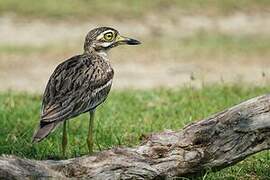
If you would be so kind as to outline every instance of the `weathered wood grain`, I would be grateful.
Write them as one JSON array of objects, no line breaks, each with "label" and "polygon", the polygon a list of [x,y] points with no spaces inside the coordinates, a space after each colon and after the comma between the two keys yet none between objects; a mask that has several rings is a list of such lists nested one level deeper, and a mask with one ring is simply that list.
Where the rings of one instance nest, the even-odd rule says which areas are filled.
[{"label": "weathered wood grain", "polygon": [[266,95],[254,98],[216,114],[208,118],[194,123],[187,126],[182,130],[178,131],[168,131],[159,133],[155,133],[145,138],[141,145],[133,148],[116,148],[100,152],[90,156],[85,156],[73,159],[56,161],[40,161],[24,159],[13,156],[4,156],[0,157],[0,178],[5,177],[18,179],[29,178],[42,178],[51,177],[64,179],[69,178],[115,179],[163,179],[180,176],[189,176],[201,173],[210,168],[214,170],[218,170],[236,163],[253,154],[270,148],[270,95]]}]

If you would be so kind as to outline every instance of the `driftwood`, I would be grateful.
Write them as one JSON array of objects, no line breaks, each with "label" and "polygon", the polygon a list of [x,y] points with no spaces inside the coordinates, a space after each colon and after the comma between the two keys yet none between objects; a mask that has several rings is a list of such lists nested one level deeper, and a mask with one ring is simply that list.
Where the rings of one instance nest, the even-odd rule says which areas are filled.
[{"label": "driftwood", "polygon": [[92,156],[85,156],[68,160],[54,161],[40,161],[23,159],[13,156],[4,156],[0,157],[0,177],[11,178],[23,178],[27,177],[32,178],[52,177],[57,178],[82,178],[105,179],[163,179],[180,176],[192,176],[210,169],[214,170],[218,170],[236,163],[253,154],[270,148],[270,95],[266,95],[251,99],[201,121],[186,126],[183,130],[175,132],[171,131],[153,134],[145,138],[143,143],[139,146],[132,148],[116,148],[96,153]]}]

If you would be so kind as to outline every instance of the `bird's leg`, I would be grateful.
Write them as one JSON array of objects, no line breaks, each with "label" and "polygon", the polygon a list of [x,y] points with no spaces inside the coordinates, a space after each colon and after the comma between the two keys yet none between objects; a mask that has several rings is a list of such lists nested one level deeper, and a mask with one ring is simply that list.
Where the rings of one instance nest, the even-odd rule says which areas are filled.
[{"label": "bird's leg", "polygon": [[88,131],[87,142],[89,153],[89,154],[93,153],[93,133],[94,117],[95,111],[90,111],[89,127]]},{"label": "bird's leg", "polygon": [[62,150],[63,156],[64,158],[66,154],[64,153],[66,153],[67,141],[68,141],[67,138],[67,134],[66,123],[68,122],[64,121],[63,124],[63,128],[62,143]]}]

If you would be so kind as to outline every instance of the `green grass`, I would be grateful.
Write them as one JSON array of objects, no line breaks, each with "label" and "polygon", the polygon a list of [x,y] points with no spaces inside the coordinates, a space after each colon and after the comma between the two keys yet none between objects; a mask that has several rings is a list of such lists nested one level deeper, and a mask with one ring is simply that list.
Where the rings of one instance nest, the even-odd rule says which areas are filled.
[{"label": "green grass", "polygon": [[[192,36],[182,38],[171,35],[164,35],[157,37],[153,36],[144,38],[140,38],[143,43],[135,52],[134,49],[128,47],[123,51],[114,51],[114,53],[126,53],[128,54],[137,53],[132,56],[136,56],[136,54],[145,54],[147,52],[160,52],[161,55],[172,55],[176,57],[186,56],[192,58],[196,59],[200,56],[216,59],[215,57],[224,57],[228,58],[233,56],[242,57],[248,57],[252,56],[261,57],[265,57],[270,56],[270,36],[266,35],[229,35],[221,33],[213,32],[202,32],[204,31],[196,33]],[[67,45],[66,43],[60,42],[56,44],[45,44],[41,46],[28,45],[0,44],[0,54],[26,55],[33,54],[53,54],[58,53],[63,54],[74,51],[74,53],[80,53],[82,50],[81,43],[83,42],[77,40],[71,45]],[[169,57],[165,59],[171,59]]]},{"label": "green grass", "polygon": [[[95,151],[102,150],[116,146],[132,146],[139,144],[141,136],[148,133],[162,131],[165,129],[171,129],[176,130],[193,121],[204,118],[212,114],[252,97],[269,92],[270,87],[254,87],[238,85],[213,85],[199,89],[187,88],[175,89],[144,90],[137,91],[133,90],[113,91],[106,102],[97,110],[95,124]],[[0,92],[0,154],[13,154],[23,157],[39,159],[57,159],[61,153],[60,149],[61,135],[61,128],[59,128],[45,140],[39,144],[32,145],[30,142],[34,130],[37,125],[39,118],[41,96],[32,94],[11,92]],[[205,179],[215,179],[219,178],[238,179],[244,179],[254,177],[265,179],[270,177],[270,157],[268,152],[262,152],[234,166],[217,173],[210,173],[205,174]],[[86,139],[88,123],[88,113],[73,119],[69,122],[69,138],[68,157],[80,156],[87,153]]]},{"label": "green grass", "polygon": [[169,0],[171,1],[163,0],[136,0],[132,1],[122,0],[116,0],[114,1],[108,0],[44,0],[40,1],[32,0],[0,0],[0,14],[13,13],[20,17],[49,18],[55,19],[72,18],[80,18],[91,19],[103,17],[128,18],[135,18],[142,17],[150,13],[166,14],[170,14],[170,10],[174,10],[172,13],[176,10],[183,13],[196,14],[225,15],[238,11],[244,11],[249,13],[256,12],[260,12],[269,9],[270,3],[268,0],[226,0]]},{"label": "green grass", "polygon": [[[79,42],[77,47],[65,44],[60,42],[61,43],[51,43],[40,45],[24,45],[6,44],[1,44],[0,42],[0,54],[4,54],[8,55],[12,54],[13,55],[21,55],[40,54],[54,54],[58,52],[60,52],[65,53],[73,50],[77,50],[80,48],[82,52],[82,48],[79,47],[83,45],[80,45]],[[75,44],[77,43],[76,41]]]},{"label": "green grass", "polygon": [[1,53],[12,54],[10,53],[15,54],[25,54],[25,55],[33,53],[39,53],[46,52],[54,49],[48,46],[44,46],[40,47],[28,45],[14,45],[4,44],[0,44],[0,55]]},{"label": "green grass", "polygon": [[263,55],[268,54],[270,46],[270,36],[250,35],[229,35],[220,33],[204,32],[200,32],[195,35],[189,38],[185,38],[181,41],[179,41],[184,52],[190,52],[190,49],[194,49],[195,53],[204,54],[209,56],[214,54],[218,55],[222,54],[226,54],[228,56],[236,54],[237,55],[247,55],[258,54]]}]

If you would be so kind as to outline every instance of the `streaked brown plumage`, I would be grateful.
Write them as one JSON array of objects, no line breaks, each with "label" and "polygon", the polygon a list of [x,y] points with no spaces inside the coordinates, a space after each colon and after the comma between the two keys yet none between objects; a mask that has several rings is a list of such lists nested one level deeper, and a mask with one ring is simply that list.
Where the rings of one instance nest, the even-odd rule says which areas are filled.
[{"label": "streaked brown plumage", "polygon": [[46,87],[43,98],[41,117],[39,127],[33,138],[33,142],[39,142],[49,135],[60,123],[86,112],[94,112],[96,107],[105,101],[111,88],[114,72],[107,58],[107,51],[112,48],[122,44],[129,44],[134,45],[140,43],[138,41],[120,36],[118,32],[114,29],[106,27],[102,27],[91,30],[86,37],[84,47],[84,53],[73,57],[65,61],[59,65],[57,67],[51,76]]},{"label": "streaked brown plumage", "polygon": [[[112,83],[113,74],[113,70],[108,62],[96,55],[83,54],[78,56],[73,57],[58,66],[50,78],[45,91],[43,98],[43,105],[42,109],[40,127],[41,129],[46,126],[53,128],[59,123],[64,120],[74,117],[82,113],[87,112],[94,109],[105,100],[110,90]],[[41,133],[37,133],[35,137],[36,140],[39,141],[46,137],[46,133],[42,133],[42,130]]]}]

